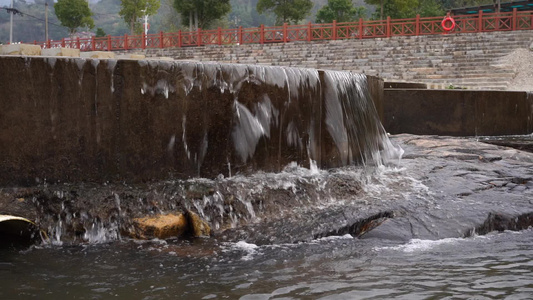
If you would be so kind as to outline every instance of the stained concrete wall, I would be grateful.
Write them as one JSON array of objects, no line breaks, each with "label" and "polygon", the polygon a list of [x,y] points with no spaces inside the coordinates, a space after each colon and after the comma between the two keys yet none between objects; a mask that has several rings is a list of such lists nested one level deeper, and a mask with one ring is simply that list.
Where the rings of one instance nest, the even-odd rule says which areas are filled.
[{"label": "stained concrete wall", "polygon": [[[368,151],[377,151],[383,146],[379,140],[384,136],[368,93],[373,93],[373,100],[380,104],[383,82],[376,78],[366,81],[365,77],[343,72],[335,75],[331,72],[288,68],[143,60],[105,60],[74,58],[0,57],[0,185],[30,185],[38,182],[121,181],[136,182],[168,178],[211,177],[259,170],[279,171],[293,160],[305,166],[313,159],[322,167],[333,167],[354,163]],[[334,75],[344,76],[350,86],[340,87],[331,79]],[[355,96],[360,105],[371,112],[361,111],[344,100]],[[356,118],[346,111],[347,107],[358,112]]]},{"label": "stained concrete wall", "polygon": [[476,136],[511,135],[529,134],[533,133],[533,94],[526,92],[491,91],[451,90],[433,90],[419,89],[415,90],[385,89],[384,93],[385,129],[392,134],[407,133],[425,135]]}]

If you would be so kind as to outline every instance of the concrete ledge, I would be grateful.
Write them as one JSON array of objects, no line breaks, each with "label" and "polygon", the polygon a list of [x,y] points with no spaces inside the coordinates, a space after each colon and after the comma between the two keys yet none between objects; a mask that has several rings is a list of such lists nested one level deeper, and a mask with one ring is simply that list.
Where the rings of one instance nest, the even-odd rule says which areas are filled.
[{"label": "concrete ledge", "polygon": [[53,56],[72,57],[80,57],[80,51],[79,49],[67,48],[52,48],[48,49],[42,49],[41,54],[43,56]]},{"label": "concrete ledge", "polygon": [[37,45],[21,44],[11,44],[9,45],[3,45],[1,49],[1,54],[4,55],[17,55],[36,56],[41,55],[41,47]]},{"label": "concrete ledge", "polygon": [[407,133],[421,135],[477,136],[518,135],[533,134],[533,93],[512,91],[491,91],[483,90],[479,91],[465,90],[429,90],[423,89],[407,90],[385,89],[384,94],[385,117],[384,126],[387,131],[392,134]]},{"label": "concrete ledge", "polygon": [[123,55],[119,55],[115,58],[120,59],[131,59],[138,60],[145,59],[145,55],[141,54],[121,54]]},{"label": "concrete ledge", "polygon": [[389,89],[427,89],[427,84],[421,83],[401,82],[385,82],[384,84],[384,88]]},{"label": "concrete ledge", "polygon": [[90,51],[88,52],[81,52],[80,55],[81,58],[89,58],[108,59],[113,59],[115,58],[115,54],[114,52],[102,51]]}]

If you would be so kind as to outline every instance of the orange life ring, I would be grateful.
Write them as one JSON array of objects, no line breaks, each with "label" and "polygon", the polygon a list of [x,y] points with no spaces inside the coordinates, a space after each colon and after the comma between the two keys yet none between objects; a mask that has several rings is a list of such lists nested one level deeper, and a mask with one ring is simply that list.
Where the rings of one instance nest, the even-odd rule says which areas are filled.
[{"label": "orange life ring", "polygon": [[[455,21],[452,17],[448,16],[444,18],[441,23],[442,28],[446,31],[450,31],[454,29],[456,25]],[[445,25],[448,21],[452,24],[449,27]]]}]

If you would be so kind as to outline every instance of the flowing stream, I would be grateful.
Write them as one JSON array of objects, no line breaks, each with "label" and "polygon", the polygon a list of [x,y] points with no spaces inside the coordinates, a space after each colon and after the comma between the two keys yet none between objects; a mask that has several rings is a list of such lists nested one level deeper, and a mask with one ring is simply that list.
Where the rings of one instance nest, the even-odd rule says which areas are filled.
[{"label": "flowing stream", "polygon": [[466,238],[452,238],[435,241],[414,239],[406,243],[373,239],[360,240],[349,236],[319,239],[305,243],[258,246],[244,242],[215,244],[208,240],[184,241],[123,241],[96,245],[63,247],[52,246],[38,247],[23,251],[0,250],[0,298],[5,299],[177,299],[326,299],[426,299],[430,298],[477,299],[529,299],[533,293],[533,229],[517,232],[506,232]]},{"label": "flowing stream", "polygon": [[[27,248],[8,247],[0,249],[0,299],[177,299],[442,299],[530,299],[533,289],[533,230],[491,232],[485,235],[458,235],[447,237],[450,233],[438,228],[440,223],[453,224],[459,221],[447,212],[459,209],[450,200],[439,202],[442,192],[434,189],[431,184],[416,179],[426,171],[419,166],[417,160],[407,158],[401,166],[381,167],[370,173],[357,166],[326,171],[288,166],[281,174],[261,173],[251,176],[217,180],[221,182],[232,180],[231,186],[241,185],[251,194],[260,192],[278,185],[297,196],[299,188],[294,185],[295,178],[320,183],[342,175],[361,182],[361,192],[356,196],[344,199],[333,192],[312,213],[313,218],[305,218],[306,211],[294,215],[279,228],[259,223],[245,234],[235,234],[230,242],[224,233],[208,238],[139,241],[127,238],[109,238],[113,228],[96,227],[90,238],[74,244],[49,243]],[[426,226],[433,236],[418,234],[411,239],[370,233],[358,236],[340,233],[318,238],[304,231],[344,222],[335,214],[332,221],[320,213],[335,211],[339,207],[346,215],[350,208],[365,202],[378,206],[397,201],[416,219],[428,219]],[[269,243],[254,235],[255,230],[281,236]],[[424,161],[428,168],[436,168],[440,163]],[[380,228],[393,223],[398,219],[389,219]],[[443,171],[439,181],[451,177]],[[303,226],[295,228],[293,218]],[[290,239],[280,235],[290,231]],[[395,234],[390,227],[387,232]],[[448,210],[445,203],[451,203]]]}]

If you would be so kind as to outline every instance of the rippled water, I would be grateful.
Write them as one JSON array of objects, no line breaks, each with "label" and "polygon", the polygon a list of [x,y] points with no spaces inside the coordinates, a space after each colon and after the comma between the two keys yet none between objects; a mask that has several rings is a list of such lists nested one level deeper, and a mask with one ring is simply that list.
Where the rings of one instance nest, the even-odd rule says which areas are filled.
[{"label": "rippled water", "polygon": [[506,232],[462,239],[418,240],[400,243],[377,239],[355,239],[350,236],[325,238],[306,243],[259,246],[242,242],[220,244],[213,240],[136,242],[128,240],[106,244],[83,246],[33,248],[25,251],[4,249],[0,251],[0,299],[102,299],[113,298],[136,299],[236,299],[364,299],[371,298],[418,299],[465,298],[488,299],[493,298],[530,299],[533,294],[533,228],[517,232]]}]

